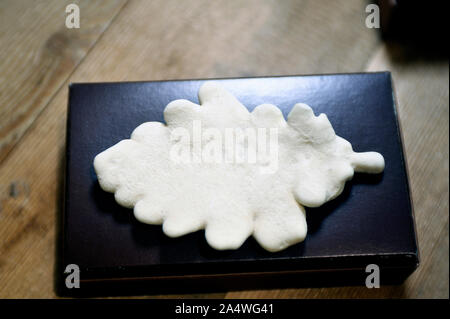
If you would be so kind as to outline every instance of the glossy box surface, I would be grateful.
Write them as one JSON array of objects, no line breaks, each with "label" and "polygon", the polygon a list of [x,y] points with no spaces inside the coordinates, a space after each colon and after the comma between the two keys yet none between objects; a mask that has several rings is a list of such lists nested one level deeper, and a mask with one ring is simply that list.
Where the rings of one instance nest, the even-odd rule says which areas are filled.
[{"label": "glossy box surface", "polygon": [[163,121],[163,109],[173,99],[186,99],[198,103],[197,92],[204,80],[149,82],[70,84],[67,141],[65,195],[62,223],[62,241],[61,266],[76,264],[80,267],[81,283],[85,290],[103,288],[134,292],[152,286],[155,292],[183,289],[189,291],[199,289],[231,289],[277,286],[313,286],[351,284],[364,284],[366,264],[380,265],[382,283],[397,283],[405,279],[418,265],[418,253],[405,164],[396,113],[390,73],[377,73],[229,79],[217,80],[251,110],[259,104],[268,103],[277,105],[286,117],[294,104],[300,102],[309,104],[317,115],[325,112],[337,134],[351,142],[355,151],[377,151],[385,157],[386,166],[382,175],[356,174],[339,197],[319,208],[307,209],[308,235],[304,242],[277,253],[270,253],[261,248],[253,238],[249,238],[240,249],[232,251],[217,251],[209,247],[202,231],[174,239],[164,235],[160,226],[145,225],[136,221],[131,210],[120,207],[115,201],[113,195],[100,190],[92,163],[95,155],[123,139],[129,138],[134,128],[146,121]]}]

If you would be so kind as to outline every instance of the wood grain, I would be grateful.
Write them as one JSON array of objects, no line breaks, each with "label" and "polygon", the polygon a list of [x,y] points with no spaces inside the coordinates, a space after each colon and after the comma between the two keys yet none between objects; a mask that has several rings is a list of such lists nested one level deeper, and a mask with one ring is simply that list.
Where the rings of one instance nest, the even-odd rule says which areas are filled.
[{"label": "wood grain", "polygon": [[[404,285],[371,290],[365,288],[343,287],[320,289],[294,289],[230,292],[211,294],[151,296],[160,298],[173,297],[283,298],[406,297],[448,297],[448,213],[448,145],[448,62],[428,63],[405,64],[390,61],[390,54],[379,41],[377,33],[364,27],[365,1],[251,1],[129,1],[78,65],[67,80],[60,76],[60,85],[43,82],[27,89],[33,94],[37,91],[47,91],[46,99],[29,101],[30,108],[40,108],[18,144],[10,148],[0,167],[0,297],[56,297],[53,287],[58,206],[61,201],[62,166],[65,146],[67,88],[68,82],[120,81],[318,73],[351,72],[388,68],[394,71],[407,153],[422,256],[422,266]],[[0,110],[9,117],[0,117],[0,128],[10,124],[14,109],[22,100],[15,96],[8,110]],[[31,85],[27,80],[1,68],[0,78],[8,77],[24,86]],[[62,43],[60,50],[71,54],[81,45],[69,40]],[[20,95],[20,85],[10,85],[11,96]],[[21,29],[20,24],[11,22],[11,33]],[[44,17],[49,9],[44,5],[40,12]],[[14,49],[10,48],[7,57],[13,54]],[[80,2],[88,8],[92,5]],[[84,32],[83,27],[75,32]],[[3,5],[0,14],[5,13]]]},{"label": "wood grain", "polygon": [[370,71],[391,69],[397,94],[399,119],[402,129],[412,195],[422,263],[420,271],[411,276],[406,284],[408,291],[414,291],[416,297],[438,296],[449,297],[449,248],[448,239],[449,221],[448,217],[449,207],[449,91],[449,68],[448,61],[432,60],[415,57],[394,47],[382,47],[375,55],[368,67]]},{"label": "wood grain", "polygon": [[[82,2],[72,1],[38,1],[11,0],[0,2],[0,106],[0,163],[34,121],[55,93],[77,66],[107,27],[123,5],[124,0]],[[69,29],[65,27],[65,7],[70,3],[78,3],[81,12],[80,29]]]}]

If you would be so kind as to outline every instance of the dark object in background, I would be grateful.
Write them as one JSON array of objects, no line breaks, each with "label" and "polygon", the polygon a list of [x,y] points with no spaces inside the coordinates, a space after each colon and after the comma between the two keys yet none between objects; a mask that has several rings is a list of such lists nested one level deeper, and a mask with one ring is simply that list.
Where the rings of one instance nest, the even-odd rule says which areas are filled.
[{"label": "dark object in background", "polygon": [[[376,263],[380,268],[381,285],[400,283],[419,265],[413,216],[400,132],[397,121],[390,73],[376,73],[254,78],[216,80],[240,100],[250,110],[262,103],[276,104],[286,117],[294,104],[300,101],[309,104],[316,114],[326,113],[337,134],[350,141],[356,151],[378,151],[384,156],[386,163],[384,175],[356,174],[338,198],[318,208],[307,209],[308,234],[306,240],[277,253],[266,252],[251,236],[240,249],[229,251],[216,251],[207,244],[202,230],[174,239],[164,235],[160,226],[142,224],[135,219],[131,210],[120,207],[114,200],[114,195],[100,190],[93,166],[94,156],[123,139],[127,139],[138,125],[148,121],[163,121],[163,110],[170,101],[181,98],[198,102],[197,92],[205,80],[122,83],[98,83],[72,84],[70,88],[67,133],[66,179],[62,235],[62,253],[58,272],[61,294],[101,295],[206,291],[238,289],[346,285],[364,285],[368,275],[365,271],[367,265]],[[81,288],[65,289],[63,271],[69,263],[80,266]]]},{"label": "dark object in background", "polygon": [[443,57],[448,57],[449,53],[447,36],[448,32],[448,20],[449,12],[447,8],[448,1],[430,0],[432,1],[402,0],[377,0],[380,9],[381,31],[384,40],[397,43],[424,54]]}]

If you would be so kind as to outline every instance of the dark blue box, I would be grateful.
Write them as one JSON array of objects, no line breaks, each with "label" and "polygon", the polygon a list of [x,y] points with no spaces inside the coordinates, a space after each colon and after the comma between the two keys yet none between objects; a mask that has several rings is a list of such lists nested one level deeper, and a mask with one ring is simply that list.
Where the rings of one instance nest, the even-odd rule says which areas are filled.
[{"label": "dark blue box", "polygon": [[164,235],[160,226],[145,225],[135,220],[132,211],[118,206],[113,195],[100,190],[92,164],[95,155],[123,139],[129,138],[134,128],[146,121],[163,121],[163,110],[170,101],[182,98],[198,103],[197,92],[204,80],[112,83],[74,83],[70,85],[66,164],[65,197],[62,221],[61,279],[66,265],[77,264],[80,268],[81,288],[61,291],[73,293],[127,294],[262,288],[349,285],[365,285],[366,265],[375,264],[380,267],[381,285],[400,283],[417,268],[419,259],[407,174],[390,73],[374,73],[225,79],[217,80],[251,110],[261,103],[275,104],[287,115],[294,104],[300,102],[309,104],[316,114],[323,113],[327,115],[337,134],[351,142],[355,151],[376,151],[384,156],[386,164],[384,173],[379,175],[356,174],[339,197],[321,207],[307,210],[308,234],[304,242],[277,253],[270,253],[261,248],[253,238],[249,238],[240,249],[233,251],[216,251],[208,246],[201,231],[174,239]]}]

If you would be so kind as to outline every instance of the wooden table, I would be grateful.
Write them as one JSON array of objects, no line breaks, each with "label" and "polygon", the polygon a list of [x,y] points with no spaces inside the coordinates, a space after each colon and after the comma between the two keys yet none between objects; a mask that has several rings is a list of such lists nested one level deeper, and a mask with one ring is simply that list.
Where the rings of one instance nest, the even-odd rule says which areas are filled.
[{"label": "wooden table", "polygon": [[[61,201],[62,172],[65,141],[68,83],[73,82],[156,80],[172,79],[304,74],[390,70],[394,77],[408,165],[422,262],[419,268],[403,285],[373,289],[350,287],[223,292],[212,294],[182,295],[187,297],[274,298],[325,298],[366,297],[449,298],[449,245],[448,240],[449,150],[449,73],[448,60],[423,59],[404,54],[381,42],[375,29],[367,29],[364,23],[366,1],[274,1],[249,0],[245,1],[134,1],[120,0],[98,1],[45,1],[7,0],[0,3],[0,298],[56,298],[53,288],[58,206]],[[74,2],[80,6],[81,26],[78,30],[65,27],[65,6]]]}]

